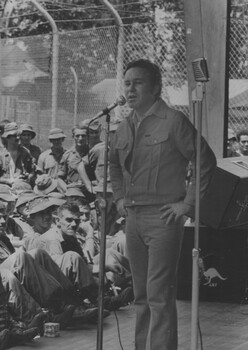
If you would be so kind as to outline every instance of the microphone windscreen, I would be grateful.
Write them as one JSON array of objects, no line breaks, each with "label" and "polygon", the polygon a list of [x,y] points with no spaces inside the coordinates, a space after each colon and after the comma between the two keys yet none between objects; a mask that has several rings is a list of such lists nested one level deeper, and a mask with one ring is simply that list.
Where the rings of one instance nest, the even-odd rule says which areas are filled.
[{"label": "microphone windscreen", "polygon": [[125,105],[126,101],[125,97],[122,95],[118,97],[117,102],[118,105],[121,106]]}]

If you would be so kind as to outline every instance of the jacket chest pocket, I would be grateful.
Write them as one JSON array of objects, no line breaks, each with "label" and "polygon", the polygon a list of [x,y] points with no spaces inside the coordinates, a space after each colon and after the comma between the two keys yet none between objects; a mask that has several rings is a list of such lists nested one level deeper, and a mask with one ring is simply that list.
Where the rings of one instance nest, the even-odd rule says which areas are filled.
[{"label": "jacket chest pocket", "polygon": [[161,157],[167,156],[166,155],[169,151],[170,147],[169,136],[168,132],[163,131],[154,133],[150,135],[145,135],[144,146],[145,144],[144,150],[147,154],[148,155],[147,160],[149,159],[149,163],[151,168],[151,171],[154,175],[158,173],[158,169],[160,164],[161,164]]},{"label": "jacket chest pocket", "polygon": [[160,146],[168,141],[168,132],[166,132],[162,131],[164,132],[159,132],[152,134],[148,134],[144,135],[144,144],[147,146]]}]

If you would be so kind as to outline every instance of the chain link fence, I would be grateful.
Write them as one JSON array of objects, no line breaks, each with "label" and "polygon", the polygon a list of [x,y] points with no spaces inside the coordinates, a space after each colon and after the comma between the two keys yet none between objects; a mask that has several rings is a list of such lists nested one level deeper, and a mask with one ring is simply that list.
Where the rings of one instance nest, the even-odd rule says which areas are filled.
[{"label": "chain link fence", "polygon": [[244,18],[242,19],[232,19],[230,27],[229,49],[229,114],[228,125],[236,132],[241,129],[248,129],[248,21]]},{"label": "chain link fence", "polygon": [[[62,128],[67,136],[65,143],[66,148],[71,144],[71,130],[74,124],[84,119],[93,117],[107,105],[116,101],[117,67],[116,61],[118,42],[118,31],[116,27],[104,27],[79,31],[60,33],[59,38],[58,109],[56,119],[56,127]],[[36,142],[44,149],[48,148],[48,134],[51,127],[52,85],[52,37],[48,35],[26,37],[8,40],[2,39],[2,52],[1,56],[2,72],[2,87],[1,120],[5,119],[14,120],[18,123],[26,122],[31,123],[37,133]],[[124,26],[124,49],[123,66],[132,59],[139,58],[147,58],[152,60],[162,68],[163,85],[162,96],[169,105],[181,110],[187,115],[189,114],[189,103],[188,99],[184,24],[183,20],[171,18],[159,24],[135,24]],[[229,126],[236,131],[247,124],[248,89],[247,70],[248,65],[247,54],[248,46],[247,23],[240,20],[235,20],[231,22],[230,45],[230,59],[229,63],[230,79]],[[123,118],[128,112],[127,105],[114,109],[115,116]]]}]

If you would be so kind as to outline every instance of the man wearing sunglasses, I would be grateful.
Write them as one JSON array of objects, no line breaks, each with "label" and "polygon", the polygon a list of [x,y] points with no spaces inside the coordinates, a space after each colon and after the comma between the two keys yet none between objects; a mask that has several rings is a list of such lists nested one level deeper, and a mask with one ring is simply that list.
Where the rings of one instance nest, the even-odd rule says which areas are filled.
[{"label": "man wearing sunglasses", "polygon": [[0,150],[0,183],[3,183],[12,186],[16,181],[21,179],[30,182],[35,175],[33,165],[32,158],[29,152],[22,147],[20,143],[20,130],[15,122],[12,122],[5,125],[4,132],[2,136],[5,141],[5,147]]}]

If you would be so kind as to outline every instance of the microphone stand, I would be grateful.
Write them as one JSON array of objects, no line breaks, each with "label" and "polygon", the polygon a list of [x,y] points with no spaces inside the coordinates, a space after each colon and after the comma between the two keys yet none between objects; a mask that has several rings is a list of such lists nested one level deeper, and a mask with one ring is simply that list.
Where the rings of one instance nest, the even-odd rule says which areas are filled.
[{"label": "microphone stand", "polygon": [[196,184],[195,207],[195,218],[194,241],[194,247],[192,251],[192,299],[191,332],[191,350],[198,350],[198,321],[199,299],[199,239],[200,217],[200,173],[201,167],[200,163],[201,157],[201,144],[202,122],[202,107],[203,95],[205,91],[205,84],[201,82],[197,82],[195,91],[193,89],[192,96],[193,106],[196,107],[197,129],[196,152]]},{"label": "microphone stand", "polygon": [[107,183],[108,161],[108,150],[110,123],[110,116],[108,112],[106,115],[106,125],[105,138],[104,161],[104,166],[103,189],[103,196],[100,200],[99,204],[101,209],[101,225],[100,230],[101,234],[100,245],[100,250],[99,273],[99,278],[98,301],[98,317],[97,338],[97,350],[102,350],[103,340],[103,322],[104,300],[105,273],[105,264],[106,242],[106,211],[107,205],[106,201],[107,201],[106,197],[107,191]]}]

